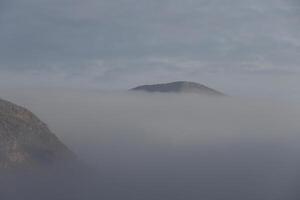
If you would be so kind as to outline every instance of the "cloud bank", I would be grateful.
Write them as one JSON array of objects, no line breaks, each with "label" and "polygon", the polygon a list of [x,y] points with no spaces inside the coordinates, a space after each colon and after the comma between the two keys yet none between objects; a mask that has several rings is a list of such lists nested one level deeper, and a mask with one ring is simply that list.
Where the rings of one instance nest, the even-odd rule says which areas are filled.
[{"label": "cloud bank", "polygon": [[[22,90],[2,90],[3,97],[25,106],[29,108],[50,125],[51,129],[93,169],[88,172],[77,172],[78,177],[73,177],[70,171],[64,176],[49,175],[52,172],[45,172],[51,177],[49,181],[37,186],[50,195],[63,198],[62,194],[80,198],[85,195],[90,199],[104,198],[109,199],[213,199],[290,199],[297,199],[299,182],[299,125],[300,111],[297,106],[283,104],[279,102],[269,102],[241,99],[224,98],[220,99],[206,98],[196,95],[178,95],[148,94],[125,92],[117,93],[81,90]],[[36,197],[34,187],[41,181],[38,175],[26,188],[27,196]],[[20,191],[25,187],[19,182]],[[55,188],[56,194],[50,188]],[[12,190],[17,189],[13,185]]]}]

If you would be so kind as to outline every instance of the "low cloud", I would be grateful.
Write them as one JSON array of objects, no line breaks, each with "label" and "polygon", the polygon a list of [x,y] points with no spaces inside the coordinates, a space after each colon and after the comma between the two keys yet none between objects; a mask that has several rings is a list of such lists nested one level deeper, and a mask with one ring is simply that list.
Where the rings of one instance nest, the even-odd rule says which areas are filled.
[{"label": "low cloud", "polygon": [[[1,90],[1,96],[29,108],[43,120],[48,123],[50,127],[79,157],[83,161],[95,171],[88,173],[78,173],[82,183],[70,184],[77,179],[68,175],[58,177],[52,176],[51,181],[39,187],[54,196],[58,194],[46,190],[54,187],[51,183],[64,182],[67,186],[61,186],[60,192],[70,195],[73,191],[73,196],[88,195],[89,199],[101,197],[112,199],[204,199],[241,199],[245,198],[254,199],[296,199],[298,195],[300,159],[298,155],[300,142],[299,129],[300,110],[291,104],[287,105],[279,102],[271,102],[249,99],[223,98],[219,99],[202,97],[197,95],[155,94],[147,94],[128,92],[110,92],[56,89],[48,90],[29,90]],[[36,178],[32,183],[37,183],[42,180]],[[80,188],[80,184],[89,183],[84,187]],[[34,197],[34,193],[29,194]]]}]

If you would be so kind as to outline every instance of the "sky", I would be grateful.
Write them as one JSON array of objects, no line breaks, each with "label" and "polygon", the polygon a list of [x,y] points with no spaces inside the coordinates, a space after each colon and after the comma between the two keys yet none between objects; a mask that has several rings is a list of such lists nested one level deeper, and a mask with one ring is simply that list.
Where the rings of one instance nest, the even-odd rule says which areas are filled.
[{"label": "sky", "polygon": [[196,81],[207,85],[231,95],[285,98],[300,100],[300,67],[300,4],[298,0],[172,0],[84,0],[0,0],[0,85],[6,87],[59,87],[113,89],[125,89],[142,84],[180,80]]}]

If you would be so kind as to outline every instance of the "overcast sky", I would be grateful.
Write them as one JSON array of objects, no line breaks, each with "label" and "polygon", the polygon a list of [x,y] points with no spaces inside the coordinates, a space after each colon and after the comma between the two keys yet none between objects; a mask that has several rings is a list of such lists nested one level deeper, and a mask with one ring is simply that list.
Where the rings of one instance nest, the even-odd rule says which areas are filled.
[{"label": "overcast sky", "polygon": [[41,86],[90,87],[104,89],[122,89],[145,83],[162,82],[177,80],[188,80],[203,83],[229,94],[240,95],[275,97],[287,96],[291,98],[300,99],[300,27],[300,3],[295,0],[150,0],[28,0],[0,0],[0,84],[7,86]]}]

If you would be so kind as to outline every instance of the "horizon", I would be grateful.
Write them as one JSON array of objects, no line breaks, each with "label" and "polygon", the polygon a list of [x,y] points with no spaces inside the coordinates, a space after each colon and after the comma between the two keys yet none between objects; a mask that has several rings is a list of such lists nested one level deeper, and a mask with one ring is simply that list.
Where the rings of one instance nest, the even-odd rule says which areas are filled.
[{"label": "horizon", "polygon": [[298,25],[300,18],[300,3],[296,0],[248,0],[244,1],[228,0],[224,1],[212,0],[165,1],[155,0],[150,2],[146,0],[127,0],[114,2],[107,0],[70,1],[66,0],[31,0],[24,2],[20,0],[2,0],[0,4],[0,24],[1,28],[0,37],[0,85],[4,87],[38,87],[45,88],[49,87],[76,88],[95,88],[107,90],[118,90],[146,84],[179,80],[198,82],[236,96],[288,99],[299,102],[300,98],[300,76],[300,29]]}]

